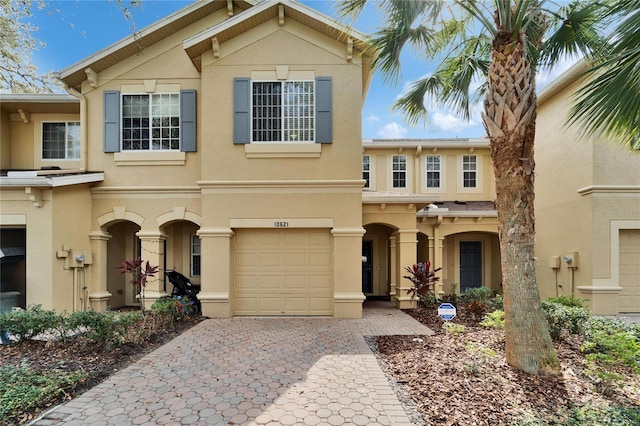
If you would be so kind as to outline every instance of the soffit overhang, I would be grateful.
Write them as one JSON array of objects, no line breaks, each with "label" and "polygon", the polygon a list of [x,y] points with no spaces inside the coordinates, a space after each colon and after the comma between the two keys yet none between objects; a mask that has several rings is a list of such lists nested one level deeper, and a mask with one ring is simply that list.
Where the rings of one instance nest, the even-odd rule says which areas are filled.
[{"label": "soffit overhang", "polygon": [[196,68],[200,71],[200,56],[213,48],[212,39],[216,39],[219,45],[256,27],[273,19],[281,17],[285,20],[291,19],[333,39],[345,44],[345,53],[350,39],[354,50],[362,53],[363,95],[367,92],[373,74],[371,70],[372,56],[368,53],[370,48],[365,35],[301,3],[290,0],[281,0],[279,1],[262,1],[252,8],[230,18],[187,39],[183,43],[184,48]]},{"label": "soffit overhang", "polygon": [[45,113],[68,114],[79,114],[80,110],[80,103],[78,98],[67,94],[33,94],[23,93],[15,94],[9,93],[7,94],[0,94],[0,109],[10,113],[14,113],[22,111],[31,114]]},{"label": "soffit overhang", "polygon": [[198,0],[193,3],[123,39],[68,67],[57,73],[57,77],[68,86],[79,89],[82,82],[88,78],[85,71],[88,67],[95,72],[99,73],[131,56],[138,54],[141,50],[154,44],[184,28],[212,14],[221,9],[233,9],[233,14],[246,10],[256,4],[256,0]]}]

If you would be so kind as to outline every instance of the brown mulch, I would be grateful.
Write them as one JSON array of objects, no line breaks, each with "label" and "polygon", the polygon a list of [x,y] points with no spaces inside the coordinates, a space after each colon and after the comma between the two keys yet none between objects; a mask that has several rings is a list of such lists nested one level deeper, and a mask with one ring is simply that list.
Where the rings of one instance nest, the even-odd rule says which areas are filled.
[{"label": "brown mulch", "polygon": [[379,336],[369,339],[369,344],[376,350],[379,361],[391,382],[396,385],[397,394],[412,415],[412,422],[420,425],[458,425],[561,424],[570,417],[572,409],[587,406],[615,406],[640,408],[640,377],[629,370],[617,367],[616,372],[626,378],[623,385],[599,379],[587,371],[589,367],[580,349],[581,341],[575,336],[567,336],[563,341],[554,343],[562,368],[562,376],[555,377],[527,375],[506,365],[504,331],[478,326],[476,321],[456,317],[453,322],[465,326],[465,331],[457,335],[444,333],[441,327],[443,322],[437,315],[437,307],[429,309],[417,309],[406,312],[437,332],[432,336]]},{"label": "brown mulch", "polygon": [[62,374],[66,373],[83,372],[85,377],[73,392],[67,393],[33,410],[24,413],[12,420],[12,424],[24,424],[34,419],[42,412],[54,406],[77,396],[100,383],[112,375],[125,368],[171,340],[203,320],[201,316],[186,316],[183,320],[174,323],[173,327],[162,329],[154,329],[151,333],[141,344],[125,344],[107,351],[102,347],[85,338],[80,337],[68,339],[65,343],[40,340],[32,340],[9,346],[0,346],[0,366],[18,366],[25,362],[33,369],[37,371],[55,371]]}]

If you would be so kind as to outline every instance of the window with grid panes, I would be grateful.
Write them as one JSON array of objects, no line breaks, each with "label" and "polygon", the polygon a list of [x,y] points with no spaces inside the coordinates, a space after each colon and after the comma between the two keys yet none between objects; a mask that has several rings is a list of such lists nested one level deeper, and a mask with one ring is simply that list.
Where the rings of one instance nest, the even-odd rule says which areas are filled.
[{"label": "window with grid panes", "polygon": [[426,188],[440,188],[441,170],[441,159],[439,155],[427,155],[425,159],[426,163]]},{"label": "window with grid panes", "polygon": [[392,159],[392,184],[393,188],[405,188],[406,186],[407,172],[406,155],[394,155]]},{"label": "window with grid panes", "polygon": [[477,156],[473,155],[464,155],[462,160],[463,166],[463,188],[473,188],[477,187]]},{"label": "window with grid panes", "polygon": [[42,159],[80,159],[80,122],[44,122],[42,125]]},{"label": "window with grid panes", "polygon": [[201,276],[201,242],[199,236],[195,235],[192,235],[191,242],[191,276]]},{"label": "window with grid panes", "polygon": [[180,150],[180,95],[176,93],[167,93],[165,94],[128,94],[122,96],[122,150]]},{"label": "window with grid panes", "polygon": [[252,82],[252,141],[257,142],[315,142],[315,93],[314,81],[289,81],[279,82]]},{"label": "window with grid panes", "polygon": [[362,157],[362,179],[365,180],[364,188],[370,188],[370,156],[366,155]]}]

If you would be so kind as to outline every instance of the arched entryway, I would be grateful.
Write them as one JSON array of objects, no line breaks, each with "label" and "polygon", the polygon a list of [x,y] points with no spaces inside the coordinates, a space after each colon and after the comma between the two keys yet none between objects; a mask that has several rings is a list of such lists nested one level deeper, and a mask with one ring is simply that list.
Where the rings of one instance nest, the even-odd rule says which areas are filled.
[{"label": "arched entryway", "polygon": [[362,291],[368,299],[388,299],[395,293],[395,283],[392,277],[392,266],[391,251],[392,245],[395,249],[394,237],[393,236],[397,229],[389,225],[380,223],[372,223],[364,226],[366,232],[363,237],[362,248]]}]

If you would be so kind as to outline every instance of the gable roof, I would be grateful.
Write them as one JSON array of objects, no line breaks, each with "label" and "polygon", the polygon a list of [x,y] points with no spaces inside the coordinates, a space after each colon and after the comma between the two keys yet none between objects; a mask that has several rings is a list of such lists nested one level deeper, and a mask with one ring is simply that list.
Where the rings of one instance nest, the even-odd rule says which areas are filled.
[{"label": "gable roof", "polygon": [[[250,9],[230,18],[187,39],[183,43],[184,49],[198,70],[200,70],[199,56],[212,48],[212,38],[216,38],[218,43],[221,44],[249,30],[277,17],[284,20],[292,19],[314,30],[346,45],[352,43],[352,48],[363,53],[363,93],[366,93],[372,77],[371,65],[372,59],[368,53],[369,44],[365,41],[367,37],[358,31],[339,22],[307,6],[294,0],[280,0],[276,1],[262,1]],[[348,54],[346,46],[345,48],[345,58]]]},{"label": "gable roof", "polygon": [[71,87],[78,88],[87,77],[85,70],[89,68],[98,73],[116,64],[124,59],[139,53],[141,49],[150,46],[168,36],[221,9],[231,9],[230,13],[234,13],[238,9],[243,11],[256,4],[256,0],[198,0],[187,6],[125,38],[68,67],[57,73],[58,78]]}]

